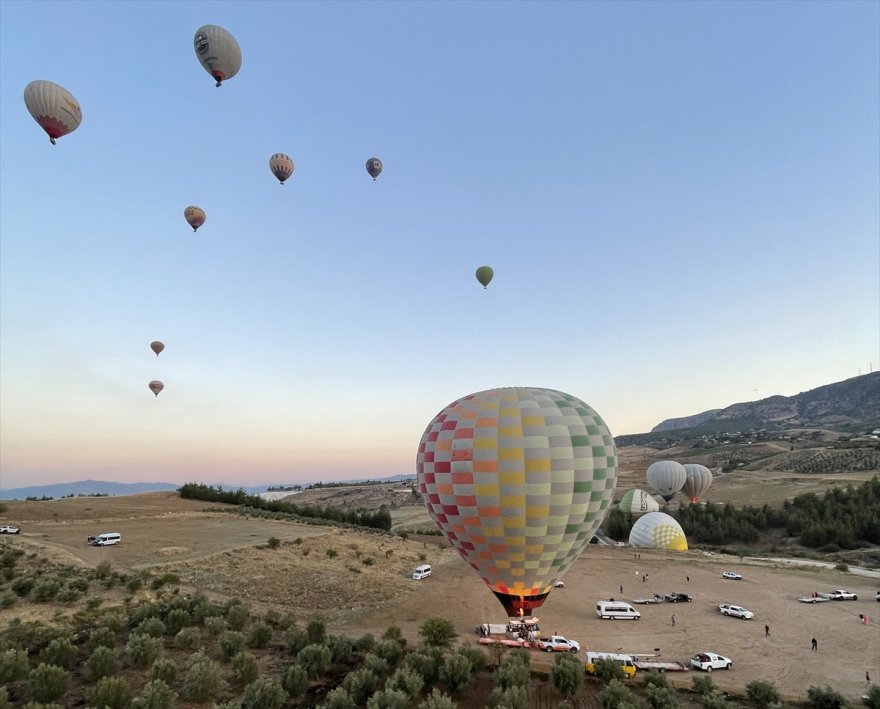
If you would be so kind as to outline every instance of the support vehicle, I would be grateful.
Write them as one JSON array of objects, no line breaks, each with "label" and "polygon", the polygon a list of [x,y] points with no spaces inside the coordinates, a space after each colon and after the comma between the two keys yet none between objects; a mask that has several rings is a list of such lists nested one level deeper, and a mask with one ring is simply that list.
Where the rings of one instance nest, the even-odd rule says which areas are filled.
[{"label": "support vehicle", "polygon": [[591,675],[595,675],[597,670],[596,663],[600,660],[609,660],[619,664],[624,674],[628,678],[633,677],[636,673],[637,668],[631,656],[617,653],[599,652],[588,651],[586,661],[584,667],[586,672]]},{"label": "support vehicle", "polygon": [[732,659],[710,652],[698,653],[698,654],[691,658],[690,663],[691,667],[711,673],[713,669],[723,669],[730,670],[732,666]]},{"label": "support vehicle", "polygon": [[548,637],[538,638],[535,642],[536,647],[547,652],[564,652],[577,653],[580,649],[580,644],[576,641],[567,639],[563,636],[556,635]]}]

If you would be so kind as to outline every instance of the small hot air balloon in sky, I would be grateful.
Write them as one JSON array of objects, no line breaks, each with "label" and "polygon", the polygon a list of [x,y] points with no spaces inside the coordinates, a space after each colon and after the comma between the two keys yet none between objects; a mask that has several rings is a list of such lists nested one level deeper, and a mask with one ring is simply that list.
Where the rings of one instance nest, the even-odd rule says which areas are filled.
[{"label": "small hot air balloon in sky", "polygon": [[187,222],[192,227],[194,232],[206,222],[206,214],[204,210],[197,206],[188,206],[184,211],[184,215]]},{"label": "small hot air balloon in sky", "polygon": [[646,491],[638,489],[633,489],[624,494],[619,503],[619,509],[624,512],[635,514],[642,514],[650,512],[659,511],[660,507],[658,502]]},{"label": "small hot air balloon in sky", "polygon": [[492,268],[488,266],[481,266],[476,269],[475,275],[479,283],[486,289],[489,284],[492,280],[494,276],[494,272]]},{"label": "small hot air balloon in sky", "polygon": [[696,502],[707,492],[711,485],[712,481],[712,473],[707,467],[699,464],[684,464],[684,468],[686,472],[686,480],[681,490],[681,492],[687,496],[690,502]]},{"label": "small hot air balloon in sky", "polygon": [[372,157],[366,161],[366,169],[368,173],[373,179],[375,181],[382,171],[383,167],[382,161],[378,158]]},{"label": "small hot air balloon in sky", "polygon": [[157,398],[159,394],[164,388],[164,384],[161,381],[157,380],[153,380],[148,384],[149,389],[154,393]]},{"label": "small hot air balloon in sky", "polygon": [[39,80],[29,83],[24,89],[24,101],[31,115],[50,137],[50,143],[55,144],[57,139],[72,132],[80,125],[82,118],[81,108],[78,102],[71,93],[61,86],[50,81]]},{"label": "small hot air balloon in sky", "polygon": [[240,46],[232,34],[222,27],[215,25],[204,25],[197,30],[194,37],[194,47],[197,57],[204,68],[216,80],[216,86],[220,87],[222,82],[235,76],[241,67],[242,59]]},{"label": "small hot air balloon in sky", "polygon": [[687,476],[685,469],[680,463],[673,461],[659,461],[650,465],[647,471],[647,480],[666,502],[670,501],[685,483]]},{"label": "small hot air balloon in sky", "polygon": [[543,388],[513,387],[488,390],[468,395],[446,406],[428,425],[420,441],[417,457],[417,484],[428,512],[450,543],[491,589],[511,617],[528,615],[541,605],[558,580],[587,546],[612,503],[617,477],[617,455],[613,437],[599,414],[580,399],[562,392]]},{"label": "small hot air balloon in sky", "polygon": [[154,352],[157,356],[164,350],[165,346],[161,341],[154,341],[150,343],[150,347]]},{"label": "small hot air balloon in sky", "polygon": [[269,167],[273,174],[279,181],[282,185],[287,179],[291,177],[294,171],[294,165],[293,161],[288,155],[281,153],[276,153],[271,156],[269,162]]},{"label": "small hot air balloon in sky", "polygon": [[629,538],[629,543],[635,547],[681,551],[688,550],[688,545],[684,532],[678,522],[668,514],[661,512],[651,512],[639,518],[632,527]]}]

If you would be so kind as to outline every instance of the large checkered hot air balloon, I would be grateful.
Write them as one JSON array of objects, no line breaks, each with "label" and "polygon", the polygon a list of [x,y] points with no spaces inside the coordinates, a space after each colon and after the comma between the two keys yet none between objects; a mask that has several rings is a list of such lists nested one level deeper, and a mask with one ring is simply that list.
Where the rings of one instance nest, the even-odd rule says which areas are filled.
[{"label": "large checkered hot air balloon", "polygon": [[635,547],[682,551],[688,549],[686,537],[679,523],[671,516],[662,512],[651,512],[639,518],[632,527],[629,539],[630,544]]},{"label": "large checkered hot air balloon", "polygon": [[445,536],[496,595],[511,617],[528,615],[542,604],[556,582],[584,550],[602,521],[612,501],[617,478],[617,456],[613,438],[602,418],[582,400],[562,392],[543,388],[516,387],[487,390],[461,398],[444,408],[430,423],[422,436],[417,457],[418,486],[429,512]]}]

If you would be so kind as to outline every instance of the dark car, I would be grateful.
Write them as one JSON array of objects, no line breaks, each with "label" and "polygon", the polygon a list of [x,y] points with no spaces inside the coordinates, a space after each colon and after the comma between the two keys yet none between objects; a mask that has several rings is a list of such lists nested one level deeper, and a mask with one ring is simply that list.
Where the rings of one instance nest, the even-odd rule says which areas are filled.
[{"label": "dark car", "polygon": [[692,598],[688,595],[683,593],[679,593],[675,593],[667,594],[665,597],[666,601],[674,603],[681,602],[691,602]]}]

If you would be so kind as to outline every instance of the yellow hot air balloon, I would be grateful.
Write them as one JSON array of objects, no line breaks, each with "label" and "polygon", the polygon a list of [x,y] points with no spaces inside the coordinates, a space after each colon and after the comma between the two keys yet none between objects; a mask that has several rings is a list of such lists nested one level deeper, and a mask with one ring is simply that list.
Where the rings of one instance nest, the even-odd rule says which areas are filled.
[{"label": "yellow hot air balloon", "polygon": [[240,46],[232,34],[222,27],[215,25],[204,25],[197,30],[194,37],[194,48],[197,56],[204,69],[215,79],[217,88],[221,86],[222,82],[235,76],[241,67],[242,59]]},{"label": "yellow hot air balloon", "polygon": [[194,233],[206,222],[206,214],[204,210],[197,206],[188,206],[184,211],[184,215],[186,220],[193,229]]},{"label": "yellow hot air balloon", "polygon": [[688,549],[688,544],[684,533],[678,522],[668,514],[660,512],[649,512],[638,519],[633,526],[630,533],[629,541],[632,546],[642,548],[648,548],[683,551]]},{"label": "yellow hot air balloon", "polygon": [[164,350],[165,346],[161,341],[154,341],[150,343],[150,347],[154,352],[157,356]]},{"label": "yellow hot air balloon", "polygon": [[157,380],[153,380],[148,384],[149,389],[154,393],[157,398],[159,394],[164,388],[164,384],[161,381]]},{"label": "yellow hot air balloon", "polygon": [[279,181],[283,185],[286,180],[291,177],[295,169],[293,161],[288,155],[281,153],[276,153],[271,156],[269,162],[269,166],[272,173]]},{"label": "yellow hot air balloon", "polygon": [[56,139],[73,132],[80,125],[82,118],[82,112],[79,104],[72,94],[63,87],[50,81],[38,80],[28,84],[24,91],[24,99],[26,106],[33,117],[49,136],[52,144],[56,144]]},{"label": "yellow hot air balloon", "polygon": [[479,283],[486,289],[489,284],[492,280],[494,276],[494,272],[492,268],[488,266],[481,266],[476,269],[475,275]]}]

